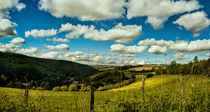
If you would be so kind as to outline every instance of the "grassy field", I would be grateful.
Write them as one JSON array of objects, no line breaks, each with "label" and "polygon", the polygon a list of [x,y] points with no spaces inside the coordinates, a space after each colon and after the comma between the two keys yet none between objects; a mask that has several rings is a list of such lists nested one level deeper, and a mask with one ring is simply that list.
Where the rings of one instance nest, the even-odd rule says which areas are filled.
[{"label": "grassy field", "polygon": [[[145,82],[145,87],[148,88],[155,88],[155,87],[170,83],[173,81],[177,80],[178,78],[179,80],[179,76],[175,75],[162,75],[164,76],[160,75],[162,76],[151,77],[153,78],[148,78]],[[125,86],[123,86],[123,87],[110,90],[108,91],[120,91],[129,90],[140,89],[142,86],[142,80],[141,80],[143,76],[144,75],[136,75],[136,79],[138,79],[133,83],[129,85]]]},{"label": "grassy field", "polygon": [[[145,86],[145,99],[142,99],[141,86],[141,76],[137,76],[137,81],[127,86],[121,88],[115,89],[108,91],[95,91],[95,101],[94,110],[97,112],[124,112],[143,111],[148,112],[156,111],[160,112],[171,111],[175,111],[179,112],[190,111],[207,112],[210,106],[210,78],[203,76],[192,76],[194,75],[187,76],[183,76],[183,84],[181,83],[179,75],[165,75],[161,76],[157,76],[150,78],[146,79]],[[0,88],[0,112],[19,112],[26,111],[55,112],[89,112],[90,92],[61,92],[47,91],[43,91],[29,90],[29,101],[27,106],[24,102],[24,90],[18,89],[4,88]],[[25,109],[23,108],[28,107]]]}]

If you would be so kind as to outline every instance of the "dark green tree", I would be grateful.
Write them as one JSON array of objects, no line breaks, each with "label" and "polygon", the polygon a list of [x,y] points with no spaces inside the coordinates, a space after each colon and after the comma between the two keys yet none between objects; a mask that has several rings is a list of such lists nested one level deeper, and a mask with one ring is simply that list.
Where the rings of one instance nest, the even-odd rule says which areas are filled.
[{"label": "dark green tree", "polygon": [[195,56],[194,59],[194,63],[198,63],[198,56]]}]

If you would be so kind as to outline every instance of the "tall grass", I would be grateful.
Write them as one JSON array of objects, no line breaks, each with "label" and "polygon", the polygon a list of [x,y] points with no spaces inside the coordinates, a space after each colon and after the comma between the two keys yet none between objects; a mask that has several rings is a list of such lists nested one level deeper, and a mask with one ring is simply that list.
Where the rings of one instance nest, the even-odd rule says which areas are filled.
[{"label": "tall grass", "polygon": [[[139,81],[139,88],[138,86],[134,89],[124,89],[116,91],[95,91],[95,103],[94,110],[97,112],[155,112],[153,111],[160,112],[172,111],[183,112],[190,112],[194,111],[203,112],[208,112],[210,105],[210,87],[210,78],[203,76],[192,76],[194,75],[186,76],[181,76],[177,75],[171,76],[168,75],[164,76],[156,76],[150,79],[146,79],[145,88],[145,100],[143,101],[142,97],[141,88],[141,84]],[[90,103],[90,92],[72,92],[50,91],[43,91],[29,90],[29,96],[28,107],[26,108],[28,111],[45,112],[89,112]],[[23,98],[24,90],[18,89],[4,88],[0,88],[0,112],[20,112],[25,111],[24,106]],[[180,77],[183,77],[183,81],[184,85],[180,83]]]}]

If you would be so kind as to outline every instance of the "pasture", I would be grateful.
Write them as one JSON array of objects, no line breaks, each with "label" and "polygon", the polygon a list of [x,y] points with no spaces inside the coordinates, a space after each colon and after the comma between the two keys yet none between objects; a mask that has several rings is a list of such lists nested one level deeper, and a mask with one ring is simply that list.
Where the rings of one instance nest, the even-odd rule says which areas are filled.
[{"label": "pasture", "polygon": [[[150,111],[150,112],[155,111],[175,111],[179,112],[184,111],[201,111],[205,112],[209,111],[210,101],[210,87],[210,78],[205,76],[185,75],[187,76],[173,75],[162,75],[156,76],[146,79],[145,86],[145,99],[142,98],[141,85],[141,81],[139,76],[135,82],[127,86],[107,91],[95,91],[95,100],[94,111],[99,112],[117,112]],[[24,101],[24,89],[0,88],[0,111],[5,112],[12,112],[14,111],[19,112],[26,111],[55,112],[88,112],[90,105],[90,92],[77,92],[45,91],[29,90],[29,99],[27,105]],[[180,81],[182,76],[183,82]]]}]

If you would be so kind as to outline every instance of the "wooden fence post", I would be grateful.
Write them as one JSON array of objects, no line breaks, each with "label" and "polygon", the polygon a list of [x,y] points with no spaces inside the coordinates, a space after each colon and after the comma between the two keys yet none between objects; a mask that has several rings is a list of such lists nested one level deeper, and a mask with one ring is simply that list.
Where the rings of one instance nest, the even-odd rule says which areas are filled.
[{"label": "wooden fence post", "polygon": [[145,77],[142,77],[142,89],[141,87],[142,91],[142,96],[144,102],[144,93],[145,81]]},{"label": "wooden fence post", "polygon": [[90,112],[93,112],[94,108],[94,89],[92,85],[91,87],[91,94],[90,107]]},{"label": "wooden fence post", "polygon": [[185,93],[184,86],[183,77],[180,77],[181,88],[182,94],[182,98],[184,98]]},{"label": "wooden fence post", "polygon": [[24,98],[25,108],[27,112],[28,102],[29,90],[28,91],[29,87],[29,84],[28,83],[24,83],[25,89]]}]

